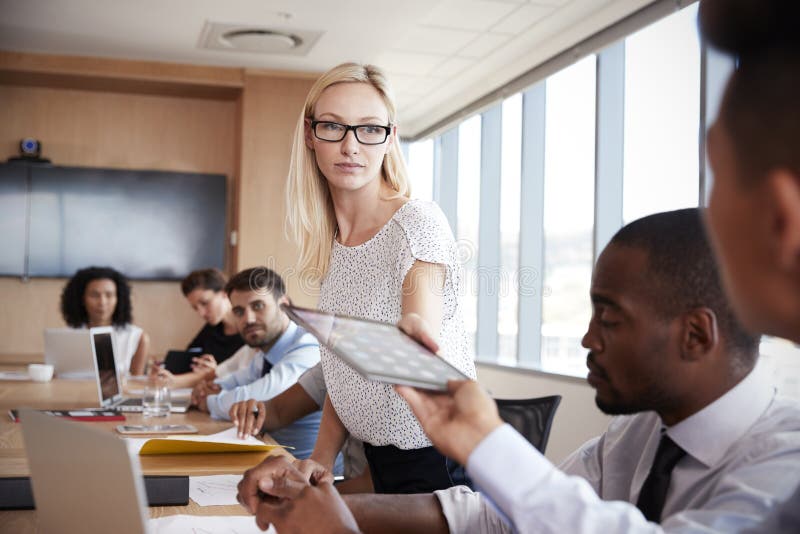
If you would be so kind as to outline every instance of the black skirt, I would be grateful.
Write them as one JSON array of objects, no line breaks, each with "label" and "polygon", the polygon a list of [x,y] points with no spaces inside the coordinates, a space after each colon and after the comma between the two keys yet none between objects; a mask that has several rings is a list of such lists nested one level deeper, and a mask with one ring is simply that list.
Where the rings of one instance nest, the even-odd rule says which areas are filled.
[{"label": "black skirt", "polygon": [[404,450],[391,445],[374,446],[364,442],[364,450],[369,466],[375,493],[394,494],[428,493],[458,485],[472,486],[463,466],[439,453],[434,447]]}]

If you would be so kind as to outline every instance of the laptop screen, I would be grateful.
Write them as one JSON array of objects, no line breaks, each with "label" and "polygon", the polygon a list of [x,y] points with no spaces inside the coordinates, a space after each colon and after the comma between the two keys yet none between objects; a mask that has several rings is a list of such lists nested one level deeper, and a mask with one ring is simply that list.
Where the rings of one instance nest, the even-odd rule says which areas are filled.
[{"label": "laptop screen", "polygon": [[101,332],[99,333],[93,333],[93,339],[94,349],[97,361],[98,376],[103,404],[116,396],[120,394],[114,355],[112,334],[109,332]]}]

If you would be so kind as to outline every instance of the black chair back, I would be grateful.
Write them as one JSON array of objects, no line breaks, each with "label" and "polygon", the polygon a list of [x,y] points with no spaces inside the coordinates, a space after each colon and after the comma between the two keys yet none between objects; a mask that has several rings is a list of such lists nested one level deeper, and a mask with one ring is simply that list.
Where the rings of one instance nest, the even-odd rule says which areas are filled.
[{"label": "black chair back", "polygon": [[553,420],[558,406],[561,400],[561,395],[527,399],[495,399],[498,407],[500,417],[514,428],[543,454],[544,454]]}]

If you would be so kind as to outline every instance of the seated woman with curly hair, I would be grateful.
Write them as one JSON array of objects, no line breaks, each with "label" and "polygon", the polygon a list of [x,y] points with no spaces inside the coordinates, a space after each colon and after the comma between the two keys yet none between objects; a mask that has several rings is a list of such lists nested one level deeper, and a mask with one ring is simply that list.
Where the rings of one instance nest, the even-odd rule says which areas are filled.
[{"label": "seated woman with curly hair", "polygon": [[118,369],[123,374],[128,371],[133,375],[143,374],[148,356],[149,336],[139,327],[132,324],[132,310],[129,284],[124,275],[109,267],[96,267],[92,266],[77,271],[65,286],[61,296],[61,313],[68,326],[75,328],[89,328],[103,326],[113,326],[115,356]]}]

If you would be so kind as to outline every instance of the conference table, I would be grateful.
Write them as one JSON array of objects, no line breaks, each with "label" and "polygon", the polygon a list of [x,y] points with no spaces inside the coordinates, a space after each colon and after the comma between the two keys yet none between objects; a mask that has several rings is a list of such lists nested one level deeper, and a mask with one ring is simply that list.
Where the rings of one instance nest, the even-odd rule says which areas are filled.
[{"label": "conference table", "polygon": [[[0,478],[29,476],[28,467],[20,424],[12,422],[7,410],[23,407],[38,409],[73,409],[99,406],[95,382],[90,380],[65,380],[56,378],[49,382],[41,383],[30,381],[0,381]],[[176,454],[139,456],[143,475],[187,475],[191,476],[229,474],[239,474],[260,462],[269,455],[290,455],[284,448],[277,448],[267,452],[248,452],[201,454]],[[238,505],[201,507],[191,500],[187,506],[165,506],[149,507],[150,517],[160,517],[178,514],[203,515],[247,515],[246,511]],[[185,414],[172,413],[168,417],[157,419],[158,423],[191,424],[198,428],[200,434],[213,434],[230,428],[231,422],[213,420],[205,413],[191,409]],[[27,533],[39,532],[35,510],[0,510],[0,532]],[[122,421],[78,422],[116,434],[116,427]],[[126,412],[124,424],[155,424],[153,419],[145,420],[141,414]],[[24,366],[0,364],[0,371],[24,370]],[[262,439],[269,444],[276,443],[266,434]],[[144,435],[134,437],[156,437]]]}]

